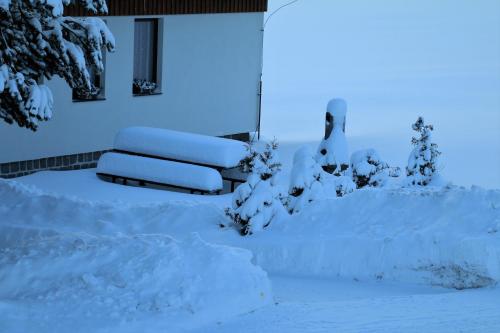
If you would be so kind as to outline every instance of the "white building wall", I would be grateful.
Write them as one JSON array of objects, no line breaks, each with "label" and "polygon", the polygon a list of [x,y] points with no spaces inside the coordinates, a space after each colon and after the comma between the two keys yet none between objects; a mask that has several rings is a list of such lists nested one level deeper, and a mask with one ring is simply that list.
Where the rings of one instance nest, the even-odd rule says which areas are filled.
[{"label": "white building wall", "polygon": [[219,136],[223,135],[256,131],[258,116],[258,93],[262,56],[262,28],[263,13],[240,13],[236,14],[184,15],[163,16],[162,95],[133,97],[131,88],[133,76],[134,17],[112,17],[105,18],[117,41],[116,53],[107,54],[106,73],[106,101],[73,102],[71,89],[60,78],[48,82],[55,96],[55,110],[52,120],[41,124],[36,133],[0,122],[0,140],[9,144],[0,145],[0,163],[111,149],[115,132],[124,127],[137,125],[159,127]]}]

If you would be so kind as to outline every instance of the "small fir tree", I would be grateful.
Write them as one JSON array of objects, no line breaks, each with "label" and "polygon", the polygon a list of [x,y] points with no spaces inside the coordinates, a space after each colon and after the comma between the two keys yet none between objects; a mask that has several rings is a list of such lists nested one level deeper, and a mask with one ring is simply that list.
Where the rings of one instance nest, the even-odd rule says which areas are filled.
[{"label": "small fir tree", "polygon": [[[53,97],[49,88],[41,83],[45,79],[51,79],[54,75],[64,79],[70,87],[91,92],[94,88],[89,72],[90,67],[96,72],[103,71],[103,50],[113,51],[114,47],[114,38],[103,20],[95,17],[77,18],[63,16],[64,7],[74,1],[66,0],[0,0],[0,118],[10,124],[15,123],[21,127],[36,130],[39,122],[50,119],[53,111]],[[79,0],[78,2],[94,13],[107,13],[106,0]]]},{"label": "small fir tree", "polygon": [[288,196],[285,201],[285,205],[289,213],[291,214],[300,212],[306,205],[315,200],[322,195],[323,187],[322,183],[325,176],[325,174],[321,166],[316,161],[312,152],[308,147],[305,146],[298,149],[294,156],[293,167],[291,174],[291,180],[288,193]]},{"label": "small fir tree", "polygon": [[415,185],[425,186],[429,185],[438,174],[437,166],[438,158],[441,153],[438,149],[437,144],[431,142],[431,133],[433,130],[433,125],[425,125],[423,117],[419,117],[417,121],[412,126],[413,130],[419,133],[421,137],[412,137],[412,144],[414,148],[411,153],[408,160],[408,165],[406,169],[407,176],[410,184]]},{"label": "small fir tree", "polygon": [[278,141],[274,140],[266,144],[265,148],[262,152],[258,152],[254,149],[250,148],[248,157],[241,162],[240,166],[242,171],[250,173],[247,181],[239,186],[233,194],[232,203],[232,207],[225,210],[226,214],[235,224],[242,235],[249,235],[266,227],[270,224],[282,207],[280,199],[280,194],[275,185],[275,176],[281,169],[281,164],[277,157],[276,151],[278,147]]}]

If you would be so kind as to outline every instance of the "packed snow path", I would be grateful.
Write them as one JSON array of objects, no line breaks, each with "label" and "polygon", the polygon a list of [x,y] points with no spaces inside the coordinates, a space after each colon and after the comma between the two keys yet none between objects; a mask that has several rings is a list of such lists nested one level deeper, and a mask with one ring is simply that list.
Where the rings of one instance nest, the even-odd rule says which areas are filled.
[{"label": "packed snow path", "polygon": [[276,277],[272,279],[277,303],[254,312],[192,331],[192,332],[249,333],[271,332],[278,333],[327,332],[356,333],[360,332],[441,333],[465,332],[496,333],[500,332],[500,289],[486,289],[462,291],[458,292],[442,289],[433,289],[408,285],[393,285],[385,283],[371,283],[302,279]]}]

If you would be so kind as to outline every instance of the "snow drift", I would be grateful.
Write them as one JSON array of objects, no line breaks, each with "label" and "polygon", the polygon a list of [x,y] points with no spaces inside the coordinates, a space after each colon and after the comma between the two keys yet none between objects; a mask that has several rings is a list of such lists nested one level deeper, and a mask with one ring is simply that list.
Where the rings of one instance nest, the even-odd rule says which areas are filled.
[{"label": "snow drift", "polygon": [[258,263],[267,271],[272,273],[327,277],[338,276],[360,279],[386,279],[439,285],[458,289],[482,287],[500,282],[500,190],[467,189],[454,187],[446,189],[418,188],[396,189],[362,189],[344,197],[313,202],[299,214],[293,216],[288,223],[281,224],[284,230],[276,230],[272,235],[266,234],[249,246],[255,253]]},{"label": "snow drift", "polygon": [[[244,249],[206,243],[193,231],[201,220],[206,229],[218,231],[217,221],[225,218],[215,205],[174,202],[146,205],[108,204],[84,201],[73,198],[51,194],[13,182],[0,180],[0,303],[22,301],[34,304],[41,302],[51,309],[51,318],[35,318],[38,314],[32,314],[33,321],[25,331],[34,331],[56,318],[67,320],[62,327],[72,318],[90,317],[94,320],[112,318],[122,321],[134,320],[157,312],[164,316],[196,316],[196,323],[211,320],[216,320],[247,312],[268,304],[272,299],[271,287],[266,273],[252,262],[252,253]],[[177,234],[179,241],[167,235],[169,231]]]},{"label": "snow drift", "polygon": [[256,263],[269,273],[293,276],[340,277],[371,280],[384,279],[431,284],[461,289],[488,286],[500,282],[500,190],[467,189],[458,187],[438,188],[370,188],[358,190],[341,198],[330,198],[313,201],[299,213],[289,217],[280,217],[279,223],[272,223],[265,231],[242,239],[235,230],[230,228],[219,229],[218,225],[229,221],[220,207],[209,203],[180,202],[170,201],[160,204],[140,205],[95,203],[44,193],[10,181],[0,181],[0,246],[4,248],[17,246],[63,233],[85,233],[112,237],[118,233],[132,236],[138,234],[161,234],[183,239],[192,232],[198,232],[206,241],[252,250]]},{"label": "snow drift", "polygon": [[162,313],[175,310],[185,310],[194,314],[219,318],[249,311],[268,303],[272,298],[269,281],[265,272],[251,263],[252,254],[246,250],[209,244],[201,240],[197,234],[192,234],[186,241],[179,242],[168,236],[160,235],[148,235],[99,237],[82,234],[66,234],[46,238],[14,247],[0,249],[0,299],[7,300],[21,299],[59,304],[63,304],[67,311],[82,310],[95,316],[130,316],[137,312],[149,312]]}]

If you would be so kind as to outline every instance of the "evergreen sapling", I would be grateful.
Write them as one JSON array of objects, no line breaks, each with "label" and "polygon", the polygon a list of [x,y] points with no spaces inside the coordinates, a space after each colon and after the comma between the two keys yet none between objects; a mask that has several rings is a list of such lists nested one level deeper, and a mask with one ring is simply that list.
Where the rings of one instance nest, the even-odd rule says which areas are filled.
[{"label": "evergreen sapling", "polygon": [[434,130],[432,125],[426,125],[423,118],[419,117],[417,121],[412,126],[413,130],[417,132],[420,136],[418,138],[414,137],[412,139],[412,144],[414,148],[409,156],[408,163],[406,170],[408,180],[411,185],[427,186],[438,176],[438,172],[437,168],[438,158],[441,153],[438,149],[437,144],[431,142],[432,138],[430,133]]},{"label": "evergreen sapling", "polygon": [[232,207],[225,210],[226,214],[235,224],[242,235],[250,235],[255,232],[262,230],[269,225],[283,207],[280,200],[280,195],[279,191],[275,185],[275,176],[281,169],[281,164],[278,160],[276,154],[278,144],[275,140],[266,144],[264,151],[259,152],[250,147],[249,156],[242,161],[240,166],[243,172],[249,172],[250,174],[246,182],[240,185],[233,194],[232,201]]}]

